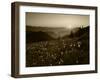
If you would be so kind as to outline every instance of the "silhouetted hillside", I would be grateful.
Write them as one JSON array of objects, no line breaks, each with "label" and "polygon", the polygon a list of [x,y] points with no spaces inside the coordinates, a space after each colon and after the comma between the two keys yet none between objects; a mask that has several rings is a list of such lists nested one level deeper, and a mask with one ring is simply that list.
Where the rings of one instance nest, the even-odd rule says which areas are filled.
[{"label": "silhouetted hillside", "polygon": [[40,41],[53,40],[53,38],[46,33],[41,31],[38,32],[28,31],[26,33],[26,43],[36,42]]},{"label": "silhouetted hillside", "polygon": [[[88,26],[84,28],[77,28],[77,30],[76,31],[72,30],[70,34],[71,35],[67,35],[62,38],[66,39],[68,37],[73,38],[80,37],[84,35],[85,35],[84,38],[85,38],[89,37],[89,26]],[[85,36],[86,36],[87,37],[85,37]]]},{"label": "silhouetted hillside", "polygon": [[84,28],[79,28],[79,29],[74,35],[75,37],[79,37],[85,34],[86,32],[89,36],[89,26],[88,26]]}]

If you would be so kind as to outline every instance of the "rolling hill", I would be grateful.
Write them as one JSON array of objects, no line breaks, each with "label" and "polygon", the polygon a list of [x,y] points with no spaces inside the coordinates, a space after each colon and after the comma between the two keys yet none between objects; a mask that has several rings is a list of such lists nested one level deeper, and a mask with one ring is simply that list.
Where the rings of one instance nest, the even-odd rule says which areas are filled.
[{"label": "rolling hill", "polygon": [[47,27],[33,26],[26,26],[26,32],[29,31],[33,32],[37,32],[41,31],[46,33],[50,36],[56,39],[60,37],[62,37],[66,35],[69,35],[71,30],[64,27]]},{"label": "rolling hill", "polygon": [[53,40],[53,38],[46,33],[41,31],[36,32],[28,31],[26,33],[26,43],[36,42],[41,41]]}]

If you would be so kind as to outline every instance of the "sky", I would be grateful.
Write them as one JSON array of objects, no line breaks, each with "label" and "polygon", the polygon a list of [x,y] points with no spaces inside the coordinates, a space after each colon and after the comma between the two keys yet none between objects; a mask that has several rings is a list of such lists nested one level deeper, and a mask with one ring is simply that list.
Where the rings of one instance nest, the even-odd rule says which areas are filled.
[{"label": "sky", "polygon": [[84,27],[89,26],[89,15],[82,15],[68,14],[61,14],[47,13],[37,13],[27,12],[26,15],[26,25],[30,26],[34,26],[47,27],[63,27],[71,29],[77,27],[83,26]]}]

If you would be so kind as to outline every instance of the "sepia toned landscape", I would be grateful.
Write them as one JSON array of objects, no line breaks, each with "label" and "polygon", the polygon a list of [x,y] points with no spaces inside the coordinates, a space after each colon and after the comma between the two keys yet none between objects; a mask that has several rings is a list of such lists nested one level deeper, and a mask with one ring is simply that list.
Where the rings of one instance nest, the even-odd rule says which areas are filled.
[{"label": "sepia toned landscape", "polygon": [[76,65],[85,64],[89,64],[89,27],[90,29],[89,22],[89,16],[87,15],[67,15],[59,14],[41,13],[26,13],[26,67],[44,66],[51,66],[68,65]]}]

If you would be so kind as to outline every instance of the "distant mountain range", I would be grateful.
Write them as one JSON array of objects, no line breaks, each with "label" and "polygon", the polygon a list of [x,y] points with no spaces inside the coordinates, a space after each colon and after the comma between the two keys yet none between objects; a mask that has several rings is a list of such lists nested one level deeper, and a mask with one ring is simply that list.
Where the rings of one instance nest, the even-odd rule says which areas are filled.
[{"label": "distant mountain range", "polygon": [[87,34],[86,35],[90,34],[89,33],[89,26],[88,26],[84,28],[75,28],[71,30],[69,29],[67,29],[63,27],[56,27],[58,28],[54,27],[55,28],[49,27],[38,27],[26,26],[26,41],[27,43],[32,42],[44,41],[53,40],[59,38],[67,39],[68,37],[72,38],[75,37],[79,37],[85,34],[86,32]]},{"label": "distant mountain range", "polygon": [[64,27],[41,27],[35,26],[37,27],[33,26],[26,26],[26,31],[38,32],[41,31],[46,33],[52,37],[56,39],[56,38],[66,36],[64,35],[69,35],[71,30]]}]

